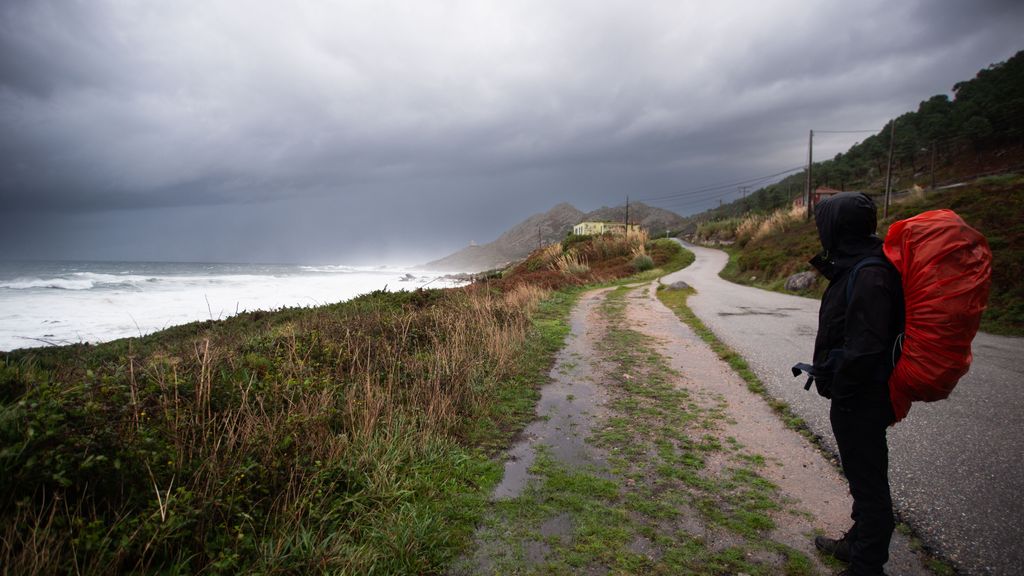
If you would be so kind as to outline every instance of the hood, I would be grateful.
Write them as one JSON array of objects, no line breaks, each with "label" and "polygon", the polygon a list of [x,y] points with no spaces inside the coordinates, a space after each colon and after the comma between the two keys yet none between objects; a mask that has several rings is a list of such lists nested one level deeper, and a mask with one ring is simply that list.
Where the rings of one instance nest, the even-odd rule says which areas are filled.
[{"label": "hood", "polygon": [[864,257],[881,254],[882,240],[875,235],[877,224],[877,209],[873,200],[865,194],[857,192],[843,192],[824,200],[815,206],[815,221],[823,251],[811,263],[830,279],[838,272],[851,266]]}]

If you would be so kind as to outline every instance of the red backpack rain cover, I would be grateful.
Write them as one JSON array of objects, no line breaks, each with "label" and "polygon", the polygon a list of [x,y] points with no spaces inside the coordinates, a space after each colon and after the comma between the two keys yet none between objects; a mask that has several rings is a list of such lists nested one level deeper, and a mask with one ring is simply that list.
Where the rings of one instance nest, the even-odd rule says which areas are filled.
[{"label": "red backpack rain cover", "polygon": [[987,241],[981,233],[967,225],[954,211],[944,209],[926,212],[891,225],[884,241],[884,253],[901,274],[906,309],[906,324],[901,356],[889,380],[890,396],[897,422],[909,412],[911,401],[933,401],[946,398],[960,379],[968,370],[972,360],[971,343],[977,331],[989,294],[992,256]]}]

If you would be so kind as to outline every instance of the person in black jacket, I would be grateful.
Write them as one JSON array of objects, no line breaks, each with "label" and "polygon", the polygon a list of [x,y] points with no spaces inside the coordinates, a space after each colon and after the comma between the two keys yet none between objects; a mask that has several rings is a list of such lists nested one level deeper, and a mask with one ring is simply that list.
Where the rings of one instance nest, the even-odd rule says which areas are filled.
[{"label": "person in black jacket", "polygon": [[[888,379],[894,365],[893,346],[903,326],[903,300],[899,274],[884,258],[881,239],[876,236],[877,209],[871,198],[861,193],[841,193],[819,203],[815,208],[815,218],[823,250],[810,262],[830,281],[821,302],[814,354],[814,374],[818,392],[831,400],[830,420],[853,500],[852,513],[853,527],[841,538],[816,537],[817,548],[851,564],[842,574],[872,576],[883,574],[894,524],[892,503],[888,478],[888,454],[886,429],[895,419],[888,392]],[[874,256],[857,269],[851,284],[850,276],[857,263]]]}]

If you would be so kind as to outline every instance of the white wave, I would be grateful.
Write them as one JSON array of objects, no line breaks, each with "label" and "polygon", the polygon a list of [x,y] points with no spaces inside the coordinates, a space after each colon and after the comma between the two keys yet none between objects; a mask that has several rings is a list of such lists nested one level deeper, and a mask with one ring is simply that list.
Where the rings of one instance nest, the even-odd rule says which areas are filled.
[{"label": "white wave", "polygon": [[298,267],[304,272],[323,273],[340,273],[344,274],[357,273],[369,273],[373,274],[388,273],[392,273],[396,270],[383,266],[377,266],[373,267],[369,266],[328,265],[314,266],[310,265],[307,265]]},{"label": "white wave", "polygon": [[43,289],[68,290],[78,291],[99,288],[134,288],[144,283],[158,282],[160,278],[142,276],[118,275],[84,272],[77,272],[66,275],[48,278],[36,277],[21,277],[10,281],[0,282],[0,289],[20,290]]}]

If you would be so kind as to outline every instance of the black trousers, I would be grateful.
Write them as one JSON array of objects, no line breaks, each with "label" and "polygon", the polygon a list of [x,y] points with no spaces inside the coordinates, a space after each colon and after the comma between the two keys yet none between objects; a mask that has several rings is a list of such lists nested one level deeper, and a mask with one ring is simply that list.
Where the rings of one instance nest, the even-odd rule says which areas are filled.
[{"label": "black trousers", "polygon": [[889,545],[895,525],[888,476],[888,451],[886,433],[887,426],[895,419],[887,394],[833,401],[830,410],[830,420],[839,450],[843,471],[848,480],[853,501],[851,517],[854,523],[850,533],[851,549],[851,574],[867,576],[881,574],[889,555]]}]

